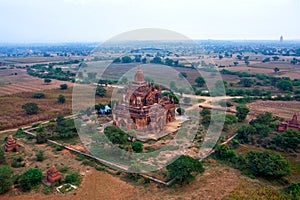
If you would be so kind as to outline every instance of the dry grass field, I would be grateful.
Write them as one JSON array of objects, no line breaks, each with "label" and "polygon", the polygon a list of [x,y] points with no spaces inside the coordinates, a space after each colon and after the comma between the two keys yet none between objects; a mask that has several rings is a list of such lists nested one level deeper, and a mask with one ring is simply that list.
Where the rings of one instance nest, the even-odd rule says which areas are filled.
[{"label": "dry grass field", "polygon": [[[23,125],[27,125],[35,122],[47,120],[55,118],[60,114],[67,115],[71,114],[72,108],[72,94],[73,88],[71,87],[66,90],[54,89],[48,90],[44,90],[45,98],[43,99],[38,99],[32,98],[33,92],[26,92],[18,93],[11,95],[2,96],[0,99],[0,130],[18,127]],[[22,105],[31,102],[38,104],[39,109],[38,113],[33,115],[27,115],[25,111],[22,109]],[[108,97],[101,98],[96,96],[95,102],[108,103],[110,99],[109,97],[112,89],[108,89],[107,95]],[[63,104],[58,103],[57,99],[60,93],[66,97],[66,102]],[[82,102],[83,104],[87,104],[92,102]],[[93,106],[90,104],[86,106]]]},{"label": "dry grass field", "polygon": [[289,121],[294,113],[300,114],[300,102],[298,101],[288,101],[290,102],[284,101],[264,101],[258,100],[260,101],[253,102],[246,105],[250,108],[250,114],[254,115],[261,114],[267,112],[271,112],[274,114],[273,115],[281,117]]}]

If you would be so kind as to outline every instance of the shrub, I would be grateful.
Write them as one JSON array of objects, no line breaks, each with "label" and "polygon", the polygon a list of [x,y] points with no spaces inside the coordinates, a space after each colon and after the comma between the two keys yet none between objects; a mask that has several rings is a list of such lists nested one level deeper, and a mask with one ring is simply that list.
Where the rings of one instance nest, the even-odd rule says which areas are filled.
[{"label": "shrub", "polygon": [[267,151],[260,152],[258,151],[251,151],[247,153],[246,159],[248,163],[248,167],[249,167],[251,173],[258,176],[261,176],[269,178],[281,178],[290,174],[291,170],[288,164],[287,160],[286,160],[278,153],[274,153]]},{"label": "shrub", "polygon": [[35,98],[39,99],[44,98],[45,98],[45,94],[43,93],[34,93],[32,97]]},{"label": "shrub", "polygon": [[68,183],[76,185],[80,185],[81,178],[79,174],[77,173],[74,173],[67,175],[65,179],[65,183]]},{"label": "shrub", "polygon": [[68,85],[66,84],[61,84],[60,87],[61,90],[66,90],[68,87]]},{"label": "shrub", "polygon": [[0,194],[2,194],[8,190],[12,185],[13,181],[12,180],[13,172],[11,168],[7,165],[1,165],[0,168]]},{"label": "shrub", "polygon": [[22,157],[18,156],[16,157],[14,157],[12,161],[11,166],[14,168],[18,168],[26,166],[25,165],[24,161],[23,163],[24,159]]},{"label": "shrub", "polygon": [[294,199],[298,199],[300,196],[300,182],[295,182],[293,183],[287,188],[285,192],[286,192],[286,194],[292,195]]},{"label": "shrub", "polygon": [[20,180],[19,178],[19,183],[22,189],[22,190],[26,191],[30,191],[33,187],[40,184],[43,176],[41,170],[37,168],[31,168],[29,169],[21,175]]},{"label": "shrub", "polygon": [[38,107],[36,103],[27,103],[23,105],[22,108],[23,109],[24,109],[27,114],[30,115],[36,114],[38,110]]},{"label": "shrub", "polygon": [[143,143],[139,141],[136,141],[132,143],[131,144],[133,151],[139,153],[143,151]]}]

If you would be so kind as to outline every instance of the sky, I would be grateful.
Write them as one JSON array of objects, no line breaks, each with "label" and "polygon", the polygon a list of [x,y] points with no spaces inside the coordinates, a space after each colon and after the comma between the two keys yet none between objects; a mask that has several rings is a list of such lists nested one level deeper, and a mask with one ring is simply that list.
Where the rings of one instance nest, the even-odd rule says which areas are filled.
[{"label": "sky", "polygon": [[119,34],[137,29],[146,28],[159,28],[174,31],[184,35],[189,38],[194,39],[244,40],[278,40],[281,35],[287,40],[300,39],[300,0],[0,0],[0,43],[7,43],[62,42],[96,42],[105,41]]}]

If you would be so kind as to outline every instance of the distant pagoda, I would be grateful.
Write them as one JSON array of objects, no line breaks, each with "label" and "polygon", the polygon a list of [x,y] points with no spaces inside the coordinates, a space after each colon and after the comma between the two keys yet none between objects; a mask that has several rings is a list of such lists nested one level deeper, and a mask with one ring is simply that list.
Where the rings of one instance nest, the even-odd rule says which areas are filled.
[{"label": "distant pagoda", "polygon": [[287,122],[280,122],[278,126],[278,130],[279,132],[283,132],[289,129],[292,129],[298,131],[300,130],[300,125],[298,121],[298,117],[296,113],[295,112],[291,120]]},{"label": "distant pagoda", "polygon": [[9,136],[5,144],[5,148],[4,146],[6,152],[11,152],[15,150],[18,150],[19,146],[15,140],[14,139],[12,135],[9,135]]},{"label": "distant pagoda", "polygon": [[61,173],[57,170],[55,166],[53,164],[52,168],[47,171],[47,181],[50,181],[48,182],[53,183],[57,181],[62,179],[62,177]]},{"label": "distant pagoda", "polygon": [[282,35],[280,38],[280,43],[283,43],[284,40]]}]

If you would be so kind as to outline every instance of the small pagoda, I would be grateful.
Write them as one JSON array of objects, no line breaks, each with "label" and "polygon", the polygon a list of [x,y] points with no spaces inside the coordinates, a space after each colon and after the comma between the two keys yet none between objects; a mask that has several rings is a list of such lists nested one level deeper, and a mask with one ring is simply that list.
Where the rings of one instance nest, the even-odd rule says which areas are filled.
[{"label": "small pagoda", "polygon": [[52,168],[47,171],[47,181],[51,183],[57,182],[57,181],[62,179],[62,177],[61,173],[57,170],[55,166],[53,164]]},{"label": "small pagoda", "polygon": [[4,148],[6,152],[8,152],[17,151],[19,147],[19,146],[15,140],[14,139],[12,135],[9,135],[9,136],[5,144],[5,147]]},{"label": "small pagoda", "polygon": [[287,122],[280,122],[278,126],[278,130],[279,132],[283,132],[289,129],[294,129],[292,130],[299,131],[300,129],[300,123],[298,121],[298,117],[296,113],[295,112],[291,120]]}]

